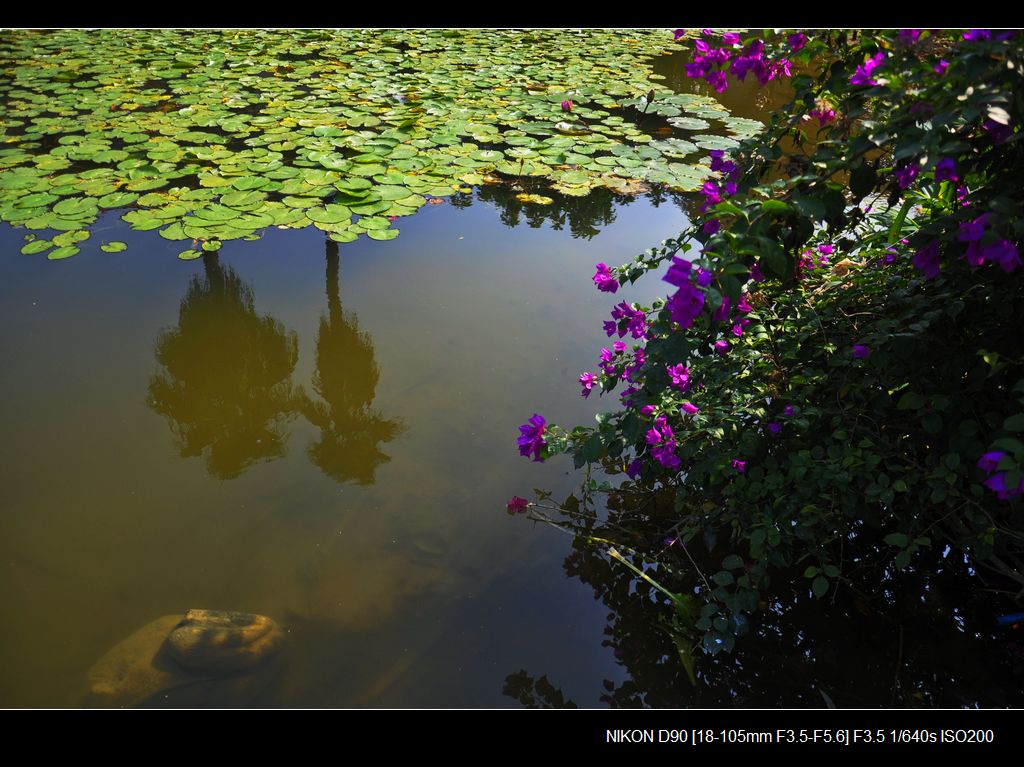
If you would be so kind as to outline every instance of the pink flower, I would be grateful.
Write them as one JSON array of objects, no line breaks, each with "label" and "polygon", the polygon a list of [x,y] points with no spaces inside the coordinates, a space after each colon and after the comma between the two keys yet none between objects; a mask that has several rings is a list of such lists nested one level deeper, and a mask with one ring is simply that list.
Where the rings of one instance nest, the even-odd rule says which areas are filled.
[{"label": "pink flower", "polygon": [[509,514],[524,513],[529,505],[529,502],[525,499],[514,495],[507,503],[507,510]]}]

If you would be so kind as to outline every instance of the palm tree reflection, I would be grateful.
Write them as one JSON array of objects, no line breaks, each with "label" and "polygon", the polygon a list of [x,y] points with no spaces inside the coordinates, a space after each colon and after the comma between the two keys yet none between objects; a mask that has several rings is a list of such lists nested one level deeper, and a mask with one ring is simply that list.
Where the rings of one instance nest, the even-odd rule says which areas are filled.
[{"label": "palm tree reflection", "polygon": [[326,275],[328,312],[320,318],[316,344],[316,369],[312,383],[314,391],[322,401],[316,400],[301,392],[302,414],[321,431],[320,437],[307,448],[310,460],[326,474],[339,482],[353,481],[362,484],[373,484],[378,465],[391,460],[380,449],[380,443],[393,440],[403,430],[399,419],[384,419],[379,412],[371,407],[379,377],[379,372],[370,335],[359,328],[357,316],[352,312],[343,310],[340,298],[340,268],[337,242],[328,241]]}]

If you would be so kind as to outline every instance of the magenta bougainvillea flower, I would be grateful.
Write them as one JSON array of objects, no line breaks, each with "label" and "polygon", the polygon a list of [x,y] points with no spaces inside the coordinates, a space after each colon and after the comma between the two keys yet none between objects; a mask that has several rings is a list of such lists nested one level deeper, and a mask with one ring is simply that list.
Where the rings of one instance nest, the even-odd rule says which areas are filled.
[{"label": "magenta bougainvillea flower", "polygon": [[936,165],[935,172],[935,178],[936,182],[940,182],[948,180],[954,182],[959,181],[956,162],[951,158],[945,158],[940,160]]},{"label": "magenta bougainvillea flower", "polygon": [[783,412],[784,416],[788,418],[793,418],[796,414],[796,408],[792,405],[786,405]]},{"label": "magenta bougainvillea flower", "polygon": [[527,457],[532,454],[534,461],[543,462],[541,451],[546,445],[544,434],[546,427],[546,420],[540,415],[535,413],[526,424],[520,425],[521,436],[517,439],[521,456]]},{"label": "magenta bougainvillea flower", "polygon": [[585,372],[579,376],[578,380],[582,387],[581,396],[588,398],[597,380],[595,375],[589,372]]},{"label": "magenta bougainvillea flower", "polygon": [[913,182],[919,174],[919,166],[915,161],[899,168],[894,171],[894,175],[897,181],[898,186],[902,189],[907,189]]},{"label": "magenta bougainvillea flower", "polygon": [[734,469],[739,473],[745,473],[746,462],[738,459],[734,459],[730,462],[733,469]]},{"label": "magenta bougainvillea flower", "polygon": [[773,435],[777,435],[781,432],[782,428],[782,424],[773,421],[768,424],[768,429]]},{"label": "magenta bougainvillea flower", "polygon": [[836,113],[835,109],[827,107],[818,107],[808,112],[809,117],[817,120],[821,128],[833,122],[836,117]]},{"label": "magenta bougainvillea flower", "polygon": [[671,386],[682,392],[687,392],[690,388],[690,373],[689,368],[680,363],[673,366],[667,366],[667,371],[671,380]]},{"label": "magenta bougainvillea flower", "polygon": [[731,309],[731,300],[728,296],[724,296],[720,305],[714,312],[712,316],[712,321],[717,322],[722,322],[729,318],[728,317]]},{"label": "magenta bougainvillea flower", "polygon": [[676,291],[666,304],[673,322],[677,323],[682,328],[688,328],[692,326],[694,320],[701,313],[705,299],[705,293],[688,282]]},{"label": "magenta bougainvillea flower", "polygon": [[799,51],[805,46],[807,39],[805,34],[801,32],[797,32],[788,36],[787,42],[792,51]]},{"label": "magenta bougainvillea flower", "polygon": [[671,264],[667,273],[662,279],[666,282],[677,287],[681,287],[690,284],[689,275],[692,269],[692,263],[689,261],[674,255]]},{"label": "magenta bougainvillea flower", "polygon": [[672,429],[669,425],[665,416],[659,416],[656,420],[655,427],[647,431],[645,438],[647,442],[651,447],[651,454],[662,465],[672,470],[677,470],[681,463],[679,458],[674,453],[677,446]]},{"label": "magenta bougainvillea flower", "polygon": [[688,414],[692,415],[699,412],[699,407],[696,406],[689,402],[684,402],[681,406],[681,410]]},{"label": "magenta bougainvillea flower", "polygon": [[1000,461],[1005,457],[1006,453],[999,451],[994,451],[983,454],[980,458],[977,463],[978,468],[990,473],[996,470]]},{"label": "magenta bougainvillea flower", "polygon": [[523,498],[514,495],[507,503],[507,510],[509,514],[524,513],[529,505],[529,501]]},{"label": "magenta bougainvillea flower", "polygon": [[1009,123],[1004,124],[990,118],[986,118],[982,125],[983,130],[988,134],[995,144],[1002,144],[1008,139],[1012,132],[1012,127]]},{"label": "magenta bougainvillea flower", "polygon": [[849,82],[854,85],[877,85],[878,81],[873,76],[874,71],[880,67],[886,58],[886,52],[880,51],[873,56],[867,59],[864,64],[857,67],[854,74],[850,77]]},{"label": "magenta bougainvillea flower", "polygon": [[940,61],[932,68],[938,75],[944,75],[949,66],[950,62],[944,59],[940,59]]},{"label": "magenta bougainvillea flower", "polygon": [[612,274],[610,268],[602,262],[596,265],[596,271],[592,278],[593,281],[599,290],[604,292],[608,292],[613,294],[617,291],[619,286],[618,282]]},{"label": "magenta bougainvillea flower", "polygon": [[939,246],[938,241],[933,241],[915,253],[911,260],[913,266],[919,271],[923,273],[926,278],[930,280],[938,277],[940,273],[940,263]]},{"label": "magenta bougainvillea flower", "polygon": [[728,353],[730,349],[730,345],[729,341],[725,340],[718,340],[714,345],[715,350],[720,356],[724,356]]},{"label": "magenta bougainvillea flower", "polygon": [[853,357],[856,359],[862,359],[867,357],[871,354],[871,349],[867,346],[859,344],[856,344],[852,346],[853,352]]}]

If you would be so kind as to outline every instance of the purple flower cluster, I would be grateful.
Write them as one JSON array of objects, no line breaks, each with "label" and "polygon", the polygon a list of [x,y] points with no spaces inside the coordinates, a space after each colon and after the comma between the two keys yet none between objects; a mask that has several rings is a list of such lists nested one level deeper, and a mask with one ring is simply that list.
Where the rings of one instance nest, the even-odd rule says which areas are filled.
[{"label": "purple flower cluster", "polygon": [[1007,455],[999,450],[983,454],[976,465],[989,475],[983,484],[991,490],[997,493],[997,497],[1001,500],[1007,500],[1021,495],[1024,491],[1024,479],[1015,487],[1008,487],[1006,483],[1007,472],[996,472],[1000,461]]},{"label": "purple flower cluster", "polygon": [[874,71],[880,67],[886,58],[886,52],[880,51],[873,56],[866,59],[865,63],[857,67],[854,74],[850,78],[849,82],[854,85],[877,85],[878,81],[873,76]]},{"label": "purple flower cluster", "polygon": [[900,189],[907,189],[919,175],[919,166],[916,161],[904,165],[893,172]]},{"label": "purple flower cluster", "polygon": [[673,366],[667,366],[667,371],[671,381],[671,386],[675,388],[681,392],[685,392],[689,390],[691,385],[689,368],[680,363]]},{"label": "purple flower cluster", "polygon": [[989,214],[985,213],[971,221],[962,223],[959,229],[959,241],[969,243],[964,253],[964,258],[971,267],[975,268],[987,261],[998,263],[1005,273],[1013,273],[1021,264],[1018,248],[1015,244],[1004,238],[1000,238],[993,242],[983,245],[981,241],[989,227]]},{"label": "purple flower cluster", "polygon": [[1009,138],[1013,131],[1012,126],[1008,123],[1002,123],[990,118],[986,118],[982,125],[983,130],[986,132],[995,144],[1002,144]]},{"label": "purple flower cluster", "polygon": [[544,434],[546,427],[546,420],[540,415],[535,413],[529,420],[527,424],[519,425],[521,435],[518,439],[520,454],[526,458],[533,453],[533,461],[542,462],[541,451],[546,445]]},{"label": "purple flower cluster", "polygon": [[[628,331],[634,339],[648,338],[649,329],[646,314],[641,310],[637,309],[626,303],[622,302],[612,309],[612,320],[605,321],[603,326],[606,333],[609,337],[617,333],[620,338],[624,337]],[[624,318],[627,322],[621,323]]]},{"label": "purple flower cluster", "polygon": [[582,387],[581,395],[585,398],[589,396],[597,380],[596,376],[588,371],[580,375],[578,380]]},{"label": "purple flower cluster", "polygon": [[633,364],[626,367],[624,373],[626,380],[633,382],[637,379],[635,378],[646,362],[645,351],[643,348],[636,348],[634,354],[634,360]]},{"label": "purple flower cluster", "polygon": [[817,120],[821,128],[833,122],[836,117],[836,112],[833,108],[825,106],[819,106],[808,112],[808,116]]},{"label": "purple flower cluster", "polygon": [[938,241],[933,241],[929,244],[917,251],[911,260],[913,266],[919,271],[923,273],[926,278],[930,280],[938,277],[940,273],[940,262],[939,245]]},{"label": "purple flower cluster", "polygon": [[646,432],[646,442],[651,446],[651,454],[657,461],[670,470],[678,470],[681,464],[680,459],[674,454],[677,446],[672,429],[669,425],[665,416],[660,416],[656,419],[655,426]]},{"label": "purple flower cluster", "polygon": [[[707,41],[702,39],[695,42],[695,54],[691,63],[684,66],[688,77],[701,77],[720,94],[728,88],[726,69],[741,82],[752,71],[762,86],[777,76],[792,76],[792,64],[788,59],[780,58],[773,61],[766,59],[763,40],[755,40],[748,44],[733,58],[735,47],[740,45],[739,34],[728,33],[722,36],[723,47],[715,48]],[[800,32],[789,37],[789,46],[794,52],[801,49],[806,43],[806,37]],[[703,30],[704,37],[709,37],[713,34],[711,30]]]},{"label": "purple flower cluster", "polygon": [[596,271],[592,278],[593,281],[599,290],[603,292],[609,292],[613,294],[618,290],[619,284],[616,278],[613,276],[609,267],[603,263],[596,264]]},{"label": "purple flower cluster", "polygon": [[960,180],[957,167],[955,160],[948,158],[943,158],[937,163],[935,169],[935,181],[939,183],[946,181],[956,182]]},{"label": "purple flower cluster", "polygon": [[[690,275],[693,270],[692,263],[681,258],[674,256],[670,267],[663,280],[678,288],[666,303],[666,307],[669,311],[672,321],[677,323],[682,329],[691,327],[695,318],[701,313],[705,300],[705,293],[691,282]],[[707,275],[708,279],[702,287],[706,286],[710,281],[710,273],[698,269],[698,286],[703,275]]]}]

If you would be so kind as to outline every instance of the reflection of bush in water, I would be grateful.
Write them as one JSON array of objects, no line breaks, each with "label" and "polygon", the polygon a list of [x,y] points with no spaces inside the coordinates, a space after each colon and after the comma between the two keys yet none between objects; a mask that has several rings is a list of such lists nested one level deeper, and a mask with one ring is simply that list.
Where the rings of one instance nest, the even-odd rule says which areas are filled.
[{"label": "reflection of bush in water", "polygon": [[[507,184],[494,184],[475,187],[474,193],[458,193],[448,198],[450,204],[458,208],[467,208],[475,201],[493,204],[498,208],[501,222],[509,228],[516,228],[522,221],[532,228],[538,228],[548,222],[554,230],[562,231],[567,225],[574,238],[591,239],[600,232],[600,228],[612,224],[616,219],[615,207],[633,203],[639,197],[616,193],[606,188],[594,188],[584,197],[565,196],[540,187],[540,193],[552,197],[555,201],[549,205],[525,203],[515,199],[523,190]],[[641,196],[656,207],[669,201],[682,209],[692,204],[690,199],[685,195],[662,188],[656,188]]]},{"label": "reflection of bush in water", "polygon": [[[710,656],[696,649],[697,686],[692,685],[680,659],[671,626],[672,614],[668,599],[583,539],[587,536],[623,541],[625,545],[649,550],[647,572],[677,594],[692,594],[701,585],[692,564],[677,544],[665,550],[662,541],[672,518],[672,500],[640,506],[625,496],[611,497],[608,521],[571,520],[563,526],[578,534],[565,564],[566,574],[590,585],[609,612],[604,642],[629,677],[620,684],[605,680],[603,688],[566,691],[580,697],[601,694],[601,701],[613,707],[677,708],[682,707],[825,707],[830,701],[839,707],[1016,707],[1024,704],[1024,643],[1012,631],[992,626],[1001,600],[961,558],[923,551],[914,569],[892,577],[862,564],[887,544],[867,532],[845,543],[844,587],[823,600],[810,597],[810,580],[802,577],[803,566],[772,579],[779,586],[767,595],[750,622],[750,632],[737,639],[734,651]],[[562,707],[570,704],[549,680],[520,671],[508,675],[503,692],[528,707]],[[708,534],[707,541],[693,540],[687,549],[706,575],[715,572],[730,549]],[[679,575],[672,579],[664,565],[670,565]],[[653,560],[662,563],[655,571],[649,567]],[[548,670],[557,684],[558,670]],[[696,639],[682,639],[692,647]]]},{"label": "reflection of bush in water", "polygon": [[293,414],[295,396],[290,378],[298,358],[298,337],[269,315],[257,316],[252,288],[229,267],[221,266],[215,254],[204,255],[205,275],[193,277],[181,302],[178,327],[162,330],[155,344],[155,357],[164,370],[153,375],[149,387],[149,407],[166,417],[178,442],[182,458],[198,456],[208,449],[206,464],[209,474],[222,479],[237,477],[254,462],[283,456],[286,436],[281,423]]},{"label": "reflection of bush in water", "polygon": [[328,242],[327,277],[328,315],[321,315],[316,343],[316,371],[313,378],[313,389],[324,402],[318,402],[302,393],[302,412],[309,421],[321,430],[320,438],[309,446],[308,453],[311,461],[326,474],[339,482],[354,481],[364,485],[374,482],[376,466],[391,460],[379,448],[380,443],[392,440],[402,430],[399,421],[385,419],[371,407],[379,377],[372,341],[366,331],[361,331],[355,313],[343,311],[340,299],[338,250],[336,243]]}]

